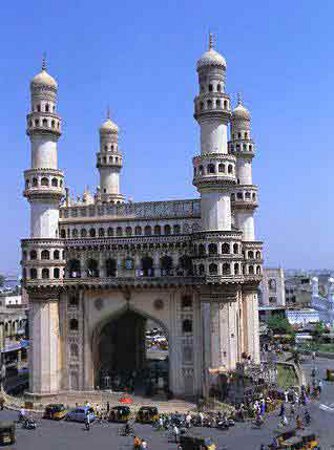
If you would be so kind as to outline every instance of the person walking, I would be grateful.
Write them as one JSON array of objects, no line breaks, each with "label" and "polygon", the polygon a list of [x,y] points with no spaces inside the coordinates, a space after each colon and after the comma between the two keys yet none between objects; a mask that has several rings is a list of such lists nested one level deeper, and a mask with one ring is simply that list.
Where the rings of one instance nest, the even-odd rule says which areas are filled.
[{"label": "person walking", "polygon": [[142,439],[140,446],[140,449],[146,449],[148,448],[147,443],[145,439]]},{"label": "person walking", "polygon": [[179,443],[179,439],[180,431],[176,424],[175,424],[173,428],[174,440],[175,438],[175,443]]},{"label": "person walking", "polygon": [[88,432],[90,429],[90,418],[89,411],[87,411],[85,418],[85,427]]}]

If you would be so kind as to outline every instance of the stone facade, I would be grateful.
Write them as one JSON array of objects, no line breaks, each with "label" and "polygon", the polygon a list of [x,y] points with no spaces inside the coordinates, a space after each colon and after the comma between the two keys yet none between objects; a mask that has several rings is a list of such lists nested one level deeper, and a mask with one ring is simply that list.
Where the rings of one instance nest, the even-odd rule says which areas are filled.
[{"label": "stone facade", "polygon": [[30,320],[32,343],[30,362],[30,391],[36,394],[55,393],[61,390],[90,390],[96,388],[96,371],[99,364],[97,347],[103,326],[126,311],[133,311],[158,323],[168,337],[169,349],[169,388],[176,396],[201,395],[207,386],[208,369],[234,370],[237,362],[249,354],[255,362],[259,361],[257,289],[262,277],[262,243],[255,240],[253,215],[258,203],[256,186],[252,185],[251,164],[256,149],[250,135],[250,115],[239,99],[238,105],[232,112],[229,97],[225,90],[226,62],[214,49],[210,40],[209,50],[199,59],[197,66],[200,89],[195,101],[195,117],[201,129],[201,153],[193,158],[194,174],[193,182],[200,195],[200,199],[138,203],[126,202],[120,191],[120,173],[122,166],[122,155],[118,145],[118,127],[108,118],[100,128],[100,150],[97,154],[97,167],[100,173],[100,185],[94,196],[86,191],[81,199],[72,200],[67,190],[63,201],[63,174],[57,167],[57,140],[60,134],[60,118],[56,112],[57,84],[44,68],[31,82],[32,111],[28,116],[28,134],[32,143],[32,168],[25,172],[25,194],[31,205],[31,237],[22,241],[23,276],[31,305]]}]

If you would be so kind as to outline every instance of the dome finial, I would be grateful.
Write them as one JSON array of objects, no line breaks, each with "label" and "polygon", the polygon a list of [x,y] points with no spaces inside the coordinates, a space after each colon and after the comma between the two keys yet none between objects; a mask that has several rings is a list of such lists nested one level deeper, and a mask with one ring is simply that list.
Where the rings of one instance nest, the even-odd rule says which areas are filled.
[{"label": "dome finial", "polygon": [[214,49],[215,43],[215,36],[211,31],[209,34],[209,50]]},{"label": "dome finial", "polygon": [[47,66],[46,57],[46,52],[43,52],[42,63],[42,71],[46,71]]},{"label": "dome finial", "polygon": [[238,92],[237,95],[237,103],[238,105],[242,105],[242,96],[240,92]]},{"label": "dome finial", "polygon": [[110,120],[110,107],[108,104],[107,109],[106,116],[107,120]]}]

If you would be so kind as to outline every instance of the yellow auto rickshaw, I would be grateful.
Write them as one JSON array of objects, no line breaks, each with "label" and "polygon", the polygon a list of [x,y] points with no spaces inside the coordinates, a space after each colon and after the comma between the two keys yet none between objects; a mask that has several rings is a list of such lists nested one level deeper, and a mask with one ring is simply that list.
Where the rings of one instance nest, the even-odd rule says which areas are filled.
[{"label": "yellow auto rickshaw", "polygon": [[180,444],[183,450],[214,450],[216,449],[216,445],[212,440],[211,438],[198,437],[186,435],[181,435],[180,438]]},{"label": "yellow auto rickshaw", "polygon": [[300,436],[303,442],[305,450],[306,449],[310,449],[317,448],[319,445],[319,440],[316,434],[306,430],[304,431],[298,432],[298,436]]},{"label": "yellow auto rickshaw", "polygon": [[10,421],[1,421],[0,424],[0,444],[1,446],[13,444],[16,442],[15,429],[15,423]]},{"label": "yellow auto rickshaw", "polygon": [[63,404],[50,404],[45,407],[43,418],[46,419],[56,420],[60,420],[64,418],[68,412],[68,411]]},{"label": "yellow auto rickshaw", "polygon": [[129,420],[131,416],[131,412],[129,407],[127,406],[116,406],[112,408],[111,408],[108,419],[110,422],[125,423]]},{"label": "yellow auto rickshaw", "polygon": [[150,406],[142,406],[137,413],[136,417],[136,421],[143,424],[147,423],[151,424],[155,422],[159,419],[159,415],[158,410],[156,407]]}]

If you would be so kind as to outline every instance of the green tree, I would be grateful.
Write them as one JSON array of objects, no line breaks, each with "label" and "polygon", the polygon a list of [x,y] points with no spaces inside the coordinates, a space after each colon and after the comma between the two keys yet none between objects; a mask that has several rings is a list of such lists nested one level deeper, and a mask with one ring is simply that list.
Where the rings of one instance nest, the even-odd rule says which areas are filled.
[{"label": "green tree", "polygon": [[273,315],[268,319],[267,324],[268,328],[274,332],[272,333],[281,334],[293,334],[293,329],[289,322],[287,318],[279,315]]},{"label": "green tree", "polygon": [[325,331],[325,327],[323,323],[324,322],[317,322],[314,328],[311,333],[312,336],[315,343],[317,344],[320,342],[321,338]]}]

